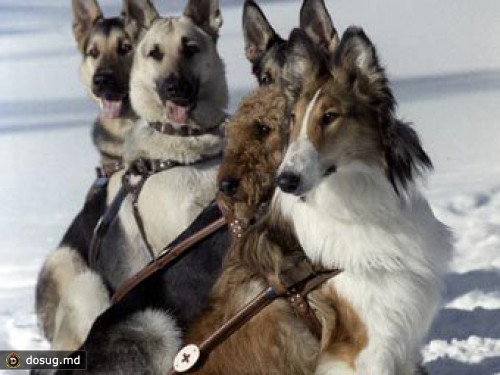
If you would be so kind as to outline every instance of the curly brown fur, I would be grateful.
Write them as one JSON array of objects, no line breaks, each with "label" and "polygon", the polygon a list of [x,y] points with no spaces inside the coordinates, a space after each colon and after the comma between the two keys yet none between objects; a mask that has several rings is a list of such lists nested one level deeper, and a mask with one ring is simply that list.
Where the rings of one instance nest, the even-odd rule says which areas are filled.
[{"label": "curly brown fur", "polygon": [[287,132],[285,113],[285,98],[277,86],[267,86],[258,89],[243,99],[238,110],[228,125],[226,132],[227,142],[222,163],[220,167],[218,177],[219,185],[224,180],[233,180],[238,186],[233,196],[222,195],[225,202],[237,218],[247,223],[258,213],[263,203],[269,202],[275,187],[275,173],[282,159],[282,153]]},{"label": "curly brown fur", "polygon": [[[330,288],[325,287],[311,294],[311,302],[323,324],[325,337],[330,339],[322,343],[317,340],[302,320],[297,317],[286,301],[282,300],[275,301],[215,350],[197,374],[268,374],[314,374],[321,352],[341,357],[352,364],[357,353],[365,346],[366,338],[364,328],[351,308]],[[227,128],[227,145],[219,173],[219,182],[227,179],[238,180],[238,186],[234,195],[224,197],[225,201],[238,218],[252,218],[263,201],[267,201],[274,191],[275,172],[283,157],[282,152],[288,133],[285,96],[277,87],[269,86],[257,90],[244,99]],[[242,239],[233,242],[223,266],[223,272],[213,289],[208,305],[201,317],[191,324],[185,338],[185,343],[199,343],[225,321],[234,315],[249,301],[267,287],[266,275],[278,275],[281,269],[289,266],[287,255],[303,252],[289,223],[283,219],[279,211],[274,210],[243,234]]]},{"label": "curly brown fur", "polygon": [[[274,302],[250,321],[212,352],[208,360],[196,374],[315,374],[319,359],[325,356],[335,356],[353,364],[356,356],[366,344],[366,332],[356,313],[330,288],[325,286],[311,294],[310,301],[323,325],[323,335],[326,339],[322,342],[318,341],[305,325],[304,321],[297,317],[286,301],[281,299]],[[223,267],[223,273],[214,288],[208,307],[202,316],[189,329],[185,339],[185,343],[199,343],[225,321],[236,314],[243,306],[259,293],[267,287],[265,275],[278,275],[280,270],[288,266],[288,255],[302,251],[289,225],[276,210],[246,232],[241,240],[233,243]]]}]

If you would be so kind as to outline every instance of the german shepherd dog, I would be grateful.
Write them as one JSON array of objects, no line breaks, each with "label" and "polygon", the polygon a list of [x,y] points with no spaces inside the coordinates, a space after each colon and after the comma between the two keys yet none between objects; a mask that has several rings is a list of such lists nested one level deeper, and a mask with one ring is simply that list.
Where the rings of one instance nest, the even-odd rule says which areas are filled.
[{"label": "german shepherd dog", "polygon": [[[83,56],[83,61],[80,68],[82,79],[91,96],[102,104],[103,111],[94,124],[94,141],[101,154],[102,163],[122,162],[124,136],[131,129],[135,116],[129,103],[129,77],[131,69],[133,52],[141,31],[131,11],[133,4],[132,0],[124,0],[122,15],[116,18],[105,18],[97,2],[93,0],[73,0],[73,33],[79,49]],[[36,290],[36,310],[40,326],[44,335],[51,343],[53,349],[74,349],[81,344],[91,326],[93,319],[109,305],[107,292],[97,275],[89,271],[87,263],[87,254],[94,228],[106,207],[106,191],[102,190],[86,201],[83,208],[76,217],[65,234],[59,246],[46,260],[39,275]],[[75,291],[78,291],[78,301],[74,300]],[[90,291],[88,295],[81,295],[86,291]]]},{"label": "german shepherd dog", "polygon": [[418,135],[410,126],[395,116],[395,100],[374,46],[361,28],[351,27],[345,31],[339,44],[327,59],[320,58],[314,45],[299,29],[292,35],[290,41],[293,56],[284,71],[291,98],[295,98],[290,143],[280,168],[277,182],[280,189],[273,202],[273,209],[278,210],[290,222],[302,248],[312,261],[326,268],[339,268],[344,270],[339,276],[328,281],[322,290],[327,300],[334,301],[337,322],[330,332],[324,332],[316,374],[346,374],[408,375],[416,373],[420,347],[438,307],[443,273],[446,269],[452,252],[452,243],[450,230],[436,218],[418,187],[418,178],[433,166],[422,147]]},{"label": "german shepherd dog", "polygon": [[131,107],[129,96],[129,84],[134,50],[141,32],[131,24],[126,22],[129,6],[128,1],[124,1],[122,17],[110,18],[105,18],[96,0],[73,0],[73,32],[77,46],[83,58],[80,67],[80,76],[91,98],[100,104],[101,112],[94,124],[92,135],[93,141],[101,156],[102,163],[122,162],[125,135],[129,132],[137,118]]},{"label": "german shepherd dog", "polygon": [[[252,72],[261,86],[275,83],[280,85],[281,81],[283,68],[286,61],[288,41],[280,36],[275,30],[266,17],[263,11],[254,0],[245,0],[243,15],[243,29],[245,45],[245,55],[252,65]],[[312,6],[305,3],[300,12],[300,26],[314,42],[318,44],[322,53],[332,52],[339,41],[334,39],[330,42],[323,35],[332,29],[332,22],[329,14],[323,1],[318,1],[318,5]]]},{"label": "german shepherd dog", "polygon": [[[223,148],[223,129],[227,115],[224,111],[228,101],[228,96],[224,65],[217,51],[217,42],[222,19],[217,0],[189,0],[182,17],[161,18],[148,1],[137,2],[132,10],[135,19],[141,20],[141,28],[146,30],[136,50],[131,77],[130,95],[133,107],[140,118],[126,140],[124,161],[129,165],[140,159],[151,159],[173,163],[174,167],[152,175],[144,183],[136,207],[142,219],[146,243],[135,220],[133,199],[129,196],[123,203],[116,219],[103,239],[101,256],[97,261],[96,268],[111,288],[115,289],[151,261],[148,244],[156,254],[182,233],[212,200],[217,190],[216,175]],[[108,187],[108,198],[113,199],[121,186],[123,173],[117,173],[110,180]]]},{"label": "german shepherd dog", "polygon": [[[120,301],[98,317],[81,349],[88,352],[87,373],[126,373],[149,372],[157,374],[166,373],[171,366],[173,357],[182,342],[182,334],[193,320],[197,318],[205,306],[210,291],[220,273],[223,260],[231,241],[238,241],[237,237],[232,238],[228,229],[221,229],[201,242],[165,269],[157,272],[133,289]],[[252,222],[270,198],[269,190],[274,184],[274,176],[282,158],[283,143],[287,134],[284,120],[285,108],[285,97],[277,87],[269,86],[257,90],[245,98],[227,126],[227,144],[218,177],[219,185],[223,185],[226,180],[238,180],[238,186],[230,195],[221,197],[226,208],[243,224]],[[174,243],[180,242],[221,216],[219,208],[212,203]]]}]

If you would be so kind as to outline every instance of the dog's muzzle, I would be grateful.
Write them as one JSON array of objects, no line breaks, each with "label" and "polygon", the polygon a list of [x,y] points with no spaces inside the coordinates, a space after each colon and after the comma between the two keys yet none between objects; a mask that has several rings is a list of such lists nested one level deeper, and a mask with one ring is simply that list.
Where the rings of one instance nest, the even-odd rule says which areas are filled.
[{"label": "dog's muzzle", "polygon": [[181,75],[175,74],[171,74],[159,84],[158,91],[161,99],[163,103],[170,102],[174,103],[176,105],[186,107],[193,107],[196,103],[198,85],[194,82],[185,78]]},{"label": "dog's muzzle", "polygon": [[109,101],[119,101],[123,100],[128,93],[127,91],[120,82],[120,81],[112,71],[104,70],[100,70],[94,74],[92,81],[92,90],[95,96],[101,99]]}]

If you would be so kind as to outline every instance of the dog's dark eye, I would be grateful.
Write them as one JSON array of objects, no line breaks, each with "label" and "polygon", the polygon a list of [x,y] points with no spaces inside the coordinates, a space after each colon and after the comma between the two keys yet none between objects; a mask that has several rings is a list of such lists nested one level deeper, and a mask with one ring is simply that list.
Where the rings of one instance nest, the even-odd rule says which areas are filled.
[{"label": "dog's dark eye", "polygon": [[340,117],[340,114],[336,112],[331,111],[327,111],[329,112],[324,113],[321,119],[321,124],[322,126],[326,126],[330,124]]},{"label": "dog's dark eye", "polygon": [[183,37],[182,42],[182,53],[188,58],[189,58],[200,52],[200,48],[199,47],[195,42]]},{"label": "dog's dark eye", "polygon": [[117,51],[119,55],[124,56],[128,54],[132,51],[132,46],[130,43],[123,41],[121,41],[118,45]]},{"label": "dog's dark eye", "polygon": [[261,75],[260,81],[261,85],[265,85],[263,86],[270,85],[272,82],[272,78],[270,74],[271,73],[266,72],[265,73]]},{"label": "dog's dark eye", "polygon": [[99,49],[97,47],[93,47],[87,52],[87,56],[92,57],[90,58],[97,59],[99,57],[100,53]]},{"label": "dog's dark eye", "polygon": [[164,55],[165,54],[161,51],[159,46],[157,45],[155,45],[150,51],[148,55],[150,57],[159,62],[160,61],[163,59]]},{"label": "dog's dark eye", "polygon": [[271,128],[264,123],[258,122],[257,125],[257,133],[260,138],[264,138],[268,136],[271,131]]}]

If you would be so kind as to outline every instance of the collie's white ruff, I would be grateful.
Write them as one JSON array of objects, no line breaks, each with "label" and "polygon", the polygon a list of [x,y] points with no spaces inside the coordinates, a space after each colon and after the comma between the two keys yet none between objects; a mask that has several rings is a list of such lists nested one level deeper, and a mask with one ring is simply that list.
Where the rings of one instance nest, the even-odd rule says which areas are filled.
[{"label": "collie's white ruff", "polygon": [[347,167],[322,180],[304,199],[278,191],[274,202],[292,222],[303,249],[312,260],[326,267],[339,267],[345,271],[329,282],[352,306],[366,325],[369,343],[357,358],[355,371],[331,358],[325,358],[320,362],[317,372],[323,374],[355,374],[372,375],[414,374],[414,367],[419,359],[419,348],[438,308],[442,286],[441,277],[452,253],[452,240],[450,230],[436,218],[427,202],[413,185],[404,198],[398,196],[381,170],[358,165],[353,168]]}]

